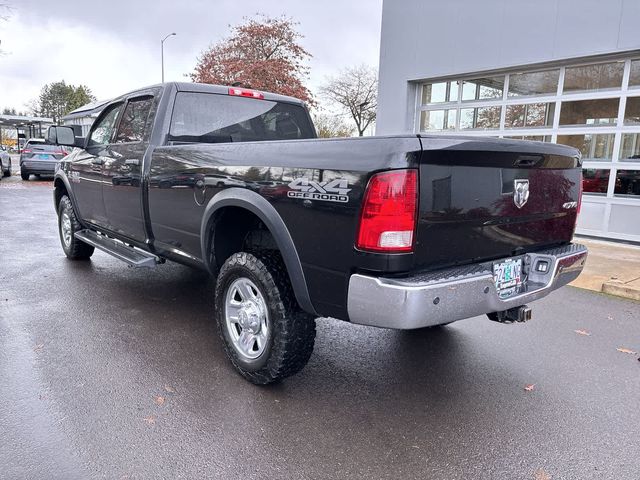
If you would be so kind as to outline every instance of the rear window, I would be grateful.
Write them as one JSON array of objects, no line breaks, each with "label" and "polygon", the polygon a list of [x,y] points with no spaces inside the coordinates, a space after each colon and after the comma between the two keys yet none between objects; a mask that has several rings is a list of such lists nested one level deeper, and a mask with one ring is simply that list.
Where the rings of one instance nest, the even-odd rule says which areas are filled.
[{"label": "rear window", "polygon": [[179,92],[176,97],[171,123],[169,139],[172,142],[193,142],[214,143],[302,139],[315,138],[314,131],[304,107],[292,104],[217,94],[186,92]]}]

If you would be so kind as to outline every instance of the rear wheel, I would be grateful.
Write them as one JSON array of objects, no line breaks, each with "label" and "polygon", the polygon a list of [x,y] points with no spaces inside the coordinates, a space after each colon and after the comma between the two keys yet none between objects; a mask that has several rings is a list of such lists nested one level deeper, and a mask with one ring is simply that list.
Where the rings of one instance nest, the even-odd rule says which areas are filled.
[{"label": "rear wheel", "polygon": [[73,260],[88,259],[94,252],[94,247],[87,244],[81,241],[75,237],[75,233],[83,228],[78,221],[69,197],[65,195],[61,199],[59,203],[58,214],[58,223],[60,239],[64,253],[68,258]]},{"label": "rear wheel", "polygon": [[7,177],[11,177],[12,173],[12,164],[10,160],[8,166],[8,167],[5,173],[6,178]]},{"label": "rear wheel", "polygon": [[254,384],[263,385],[275,382],[297,373],[306,365],[312,353],[315,339],[315,319],[301,310],[298,305],[291,287],[286,269],[279,254],[275,253],[254,254],[242,252],[232,255],[222,266],[217,281],[215,295],[215,314],[219,333],[228,357],[237,371],[245,378]]}]

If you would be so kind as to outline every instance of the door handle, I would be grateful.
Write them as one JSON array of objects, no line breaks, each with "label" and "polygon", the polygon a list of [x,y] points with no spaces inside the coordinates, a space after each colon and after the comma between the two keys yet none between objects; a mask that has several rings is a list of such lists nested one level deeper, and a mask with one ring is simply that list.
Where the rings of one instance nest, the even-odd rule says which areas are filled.
[{"label": "door handle", "polygon": [[125,165],[132,165],[139,166],[140,164],[140,160],[138,159],[126,159],[125,161]]}]

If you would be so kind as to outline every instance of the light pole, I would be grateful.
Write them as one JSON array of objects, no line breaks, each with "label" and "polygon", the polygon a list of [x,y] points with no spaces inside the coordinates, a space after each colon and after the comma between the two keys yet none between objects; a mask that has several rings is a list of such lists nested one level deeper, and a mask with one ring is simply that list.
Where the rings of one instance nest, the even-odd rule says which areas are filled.
[{"label": "light pole", "polygon": [[177,34],[175,33],[171,33],[167,35],[161,40],[161,58],[162,78],[162,83],[164,83],[164,51],[163,46],[164,48],[164,43],[169,37],[174,36]]}]

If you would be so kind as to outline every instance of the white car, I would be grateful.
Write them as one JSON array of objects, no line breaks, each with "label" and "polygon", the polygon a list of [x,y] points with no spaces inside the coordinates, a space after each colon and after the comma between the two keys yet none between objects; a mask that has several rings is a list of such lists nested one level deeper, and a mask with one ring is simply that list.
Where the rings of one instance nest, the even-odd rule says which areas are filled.
[{"label": "white car", "polygon": [[0,178],[7,176],[7,177],[11,176],[11,169],[12,165],[11,162],[11,158],[5,148],[0,146]]}]

